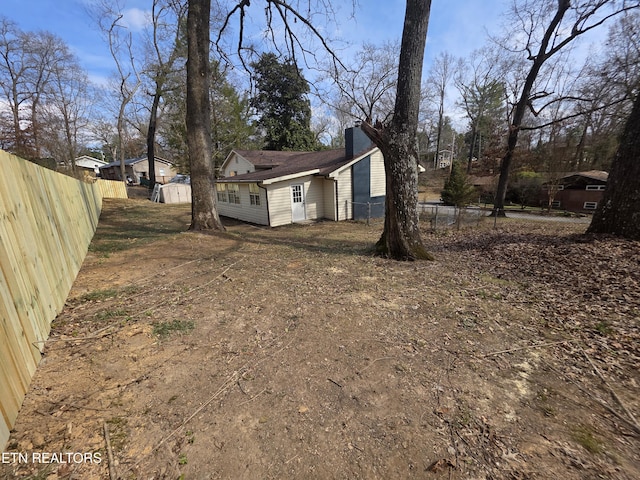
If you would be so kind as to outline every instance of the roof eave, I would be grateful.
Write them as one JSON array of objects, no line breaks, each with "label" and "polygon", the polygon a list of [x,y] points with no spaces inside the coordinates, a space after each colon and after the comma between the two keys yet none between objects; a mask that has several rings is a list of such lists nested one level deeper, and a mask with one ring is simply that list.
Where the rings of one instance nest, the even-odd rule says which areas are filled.
[{"label": "roof eave", "polygon": [[284,175],[277,177],[265,179],[261,182],[264,185],[268,185],[280,182],[294,179],[306,176],[319,174],[320,170],[316,168],[316,169]]},{"label": "roof eave", "polygon": [[372,154],[377,151],[381,151],[378,147],[374,147],[353,158],[347,163],[343,165],[328,173],[327,177],[331,178],[335,178],[343,171],[364,158]]}]

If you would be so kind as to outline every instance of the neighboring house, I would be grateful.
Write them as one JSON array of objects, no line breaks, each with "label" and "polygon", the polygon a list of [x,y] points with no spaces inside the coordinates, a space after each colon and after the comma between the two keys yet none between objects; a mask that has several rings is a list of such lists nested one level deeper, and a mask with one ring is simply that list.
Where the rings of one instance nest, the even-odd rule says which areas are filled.
[{"label": "neighboring house", "polygon": [[83,155],[75,158],[75,164],[77,168],[81,169],[86,172],[93,176],[97,176],[100,172],[100,167],[107,165],[107,162],[87,155]]},{"label": "neighboring house", "polygon": [[221,167],[222,178],[218,178],[216,186],[218,211],[221,215],[261,225],[276,226],[309,220],[326,219],[337,221],[342,220],[384,217],[385,185],[385,173],[382,153],[371,142],[361,129],[357,127],[347,129],[345,133],[345,149],[312,152],[289,152],[233,150],[227,157]]},{"label": "neighboring house", "polygon": [[441,150],[438,155],[438,167],[441,169],[448,168],[452,165],[453,157],[453,152],[449,150]]},{"label": "neighboring house", "polygon": [[551,207],[574,212],[593,212],[597,207],[603,196],[604,191],[606,187],[608,176],[608,172],[592,170],[594,171],[579,172],[571,173],[563,176],[554,181],[546,182],[542,185],[541,200],[541,205],[548,205],[550,195],[552,200]]},{"label": "neighboring house", "polygon": [[[125,170],[127,178],[131,184],[149,183],[149,163],[147,157],[138,158],[125,160]],[[156,183],[164,184],[177,175],[177,172],[172,163],[159,157],[155,157],[155,177]],[[120,166],[120,161],[115,161],[100,167],[100,173],[103,179],[122,181]]]}]

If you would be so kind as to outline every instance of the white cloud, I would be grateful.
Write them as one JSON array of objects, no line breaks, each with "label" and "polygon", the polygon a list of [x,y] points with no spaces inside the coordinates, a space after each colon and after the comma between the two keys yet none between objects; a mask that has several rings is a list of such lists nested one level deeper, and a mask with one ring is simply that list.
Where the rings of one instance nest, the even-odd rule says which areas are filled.
[{"label": "white cloud", "polygon": [[147,26],[151,24],[151,14],[149,10],[144,10],[137,8],[132,8],[124,11],[123,16],[122,23],[128,28],[133,31],[141,31]]}]

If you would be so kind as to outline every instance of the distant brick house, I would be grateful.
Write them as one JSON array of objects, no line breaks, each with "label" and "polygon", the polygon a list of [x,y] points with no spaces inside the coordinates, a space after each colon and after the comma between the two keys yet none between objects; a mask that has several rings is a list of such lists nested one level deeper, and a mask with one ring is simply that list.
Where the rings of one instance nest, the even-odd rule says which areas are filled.
[{"label": "distant brick house", "polygon": [[584,213],[593,212],[597,207],[603,196],[604,191],[606,187],[608,176],[608,172],[592,170],[593,171],[578,172],[567,174],[553,181],[545,182],[542,186],[540,197],[540,201],[541,205],[548,205],[551,200],[551,207],[573,212]]}]

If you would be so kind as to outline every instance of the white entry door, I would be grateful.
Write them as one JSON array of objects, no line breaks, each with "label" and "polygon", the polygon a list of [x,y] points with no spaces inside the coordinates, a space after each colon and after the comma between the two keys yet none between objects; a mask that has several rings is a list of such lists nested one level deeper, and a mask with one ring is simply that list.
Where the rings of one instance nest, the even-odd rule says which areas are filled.
[{"label": "white entry door", "polygon": [[295,222],[304,221],[306,218],[305,208],[304,193],[304,189],[303,184],[295,184],[291,185],[292,201],[292,221]]}]

